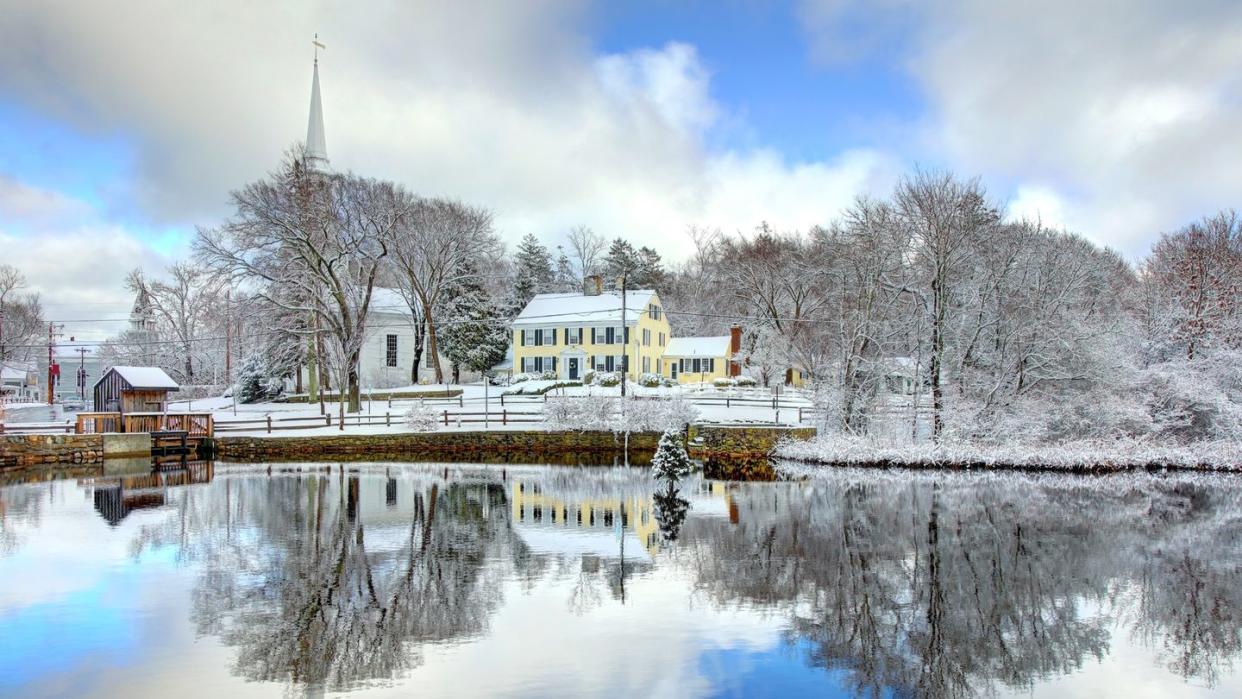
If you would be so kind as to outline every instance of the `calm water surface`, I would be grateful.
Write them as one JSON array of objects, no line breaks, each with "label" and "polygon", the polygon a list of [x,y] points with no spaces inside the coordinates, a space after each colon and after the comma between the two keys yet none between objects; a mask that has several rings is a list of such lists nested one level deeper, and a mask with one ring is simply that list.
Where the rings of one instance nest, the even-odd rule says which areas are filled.
[{"label": "calm water surface", "polygon": [[650,482],[645,469],[386,464],[250,466],[198,464],[187,469],[107,475],[87,469],[55,481],[0,487],[0,696],[238,697],[284,695],[412,696],[1038,696],[1043,697],[1242,696],[1242,480],[1221,477],[1125,476],[1102,478],[839,472],[806,483],[738,484],[689,479],[673,493]]}]

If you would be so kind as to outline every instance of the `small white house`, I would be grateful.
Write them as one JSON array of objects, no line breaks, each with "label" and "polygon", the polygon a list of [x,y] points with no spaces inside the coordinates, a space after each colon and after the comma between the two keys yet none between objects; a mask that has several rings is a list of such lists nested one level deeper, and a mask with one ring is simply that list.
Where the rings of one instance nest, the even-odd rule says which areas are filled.
[{"label": "small white house", "polygon": [[37,373],[31,366],[15,363],[0,364],[0,398],[13,402],[38,401],[40,397],[40,392]]}]

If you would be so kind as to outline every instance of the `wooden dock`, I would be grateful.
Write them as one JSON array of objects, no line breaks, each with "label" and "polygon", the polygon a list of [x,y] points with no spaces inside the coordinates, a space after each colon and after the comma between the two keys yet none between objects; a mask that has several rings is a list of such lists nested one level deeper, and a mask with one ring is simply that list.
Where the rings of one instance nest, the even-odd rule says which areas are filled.
[{"label": "wooden dock", "polygon": [[203,446],[214,437],[214,419],[211,413],[143,413],[91,412],[78,414],[75,429],[76,434],[123,433],[150,433],[152,440],[152,451],[156,454],[198,454],[203,452]]}]

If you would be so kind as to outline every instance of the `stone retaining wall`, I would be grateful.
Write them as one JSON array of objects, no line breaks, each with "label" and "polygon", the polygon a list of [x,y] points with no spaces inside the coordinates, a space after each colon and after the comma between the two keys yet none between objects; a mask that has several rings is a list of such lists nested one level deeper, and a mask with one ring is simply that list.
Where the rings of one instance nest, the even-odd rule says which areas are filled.
[{"label": "stone retaining wall", "polygon": [[0,468],[21,467],[41,464],[64,463],[94,463],[103,460],[104,443],[102,435],[48,434],[50,435],[0,435]]},{"label": "stone retaining wall", "polygon": [[[343,460],[425,460],[578,464],[606,462],[624,450],[623,437],[610,432],[479,431],[475,432],[454,432],[286,437],[245,437],[221,436],[214,440],[214,455],[220,459],[238,461],[311,461],[324,459]],[[632,460],[642,462],[653,454],[660,435],[656,433],[630,434],[629,453]]]}]

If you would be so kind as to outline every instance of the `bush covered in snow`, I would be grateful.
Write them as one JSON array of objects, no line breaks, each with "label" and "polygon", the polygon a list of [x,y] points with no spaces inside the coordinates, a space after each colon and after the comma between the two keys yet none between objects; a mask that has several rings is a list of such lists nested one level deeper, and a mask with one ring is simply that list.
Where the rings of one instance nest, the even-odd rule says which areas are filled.
[{"label": "bush covered in snow", "polygon": [[596,372],[594,375],[594,384],[603,387],[611,387],[618,386],[621,380],[619,372]]},{"label": "bush covered in snow", "polygon": [[590,385],[594,382],[595,378],[595,371],[592,369],[588,369],[583,375],[583,383],[586,385]]},{"label": "bush covered in snow", "polygon": [[729,378],[715,378],[712,383],[717,388],[728,388],[736,386],[737,382],[733,379]]},{"label": "bush covered in snow", "polygon": [[661,386],[663,381],[661,376],[651,373],[641,373],[637,379],[637,383],[641,386],[648,388],[656,388]]},{"label": "bush covered in snow", "polygon": [[523,372],[514,374],[509,380],[509,385],[521,383],[532,380],[537,379],[538,375],[531,373]]},{"label": "bush covered in snow", "polygon": [[748,376],[740,376],[735,379],[737,387],[754,387],[758,385],[758,381],[754,377]]},{"label": "bush covered in snow", "polygon": [[623,399],[618,396],[549,396],[544,404],[544,420],[546,429],[556,431],[607,430],[618,432],[649,432],[679,429],[698,418],[698,411],[694,406],[678,397],[670,398],[655,398],[628,396]]},{"label": "bush covered in snow", "polygon": [[432,432],[438,430],[440,423],[440,414],[420,400],[405,413],[404,420],[407,427],[419,432]]},{"label": "bush covered in snow", "polygon": [[238,381],[235,393],[239,402],[246,404],[270,400],[279,396],[283,391],[283,382],[277,377],[272,376],[267,362],[261,354],[251,354],[245,361],[239,370]]}]

